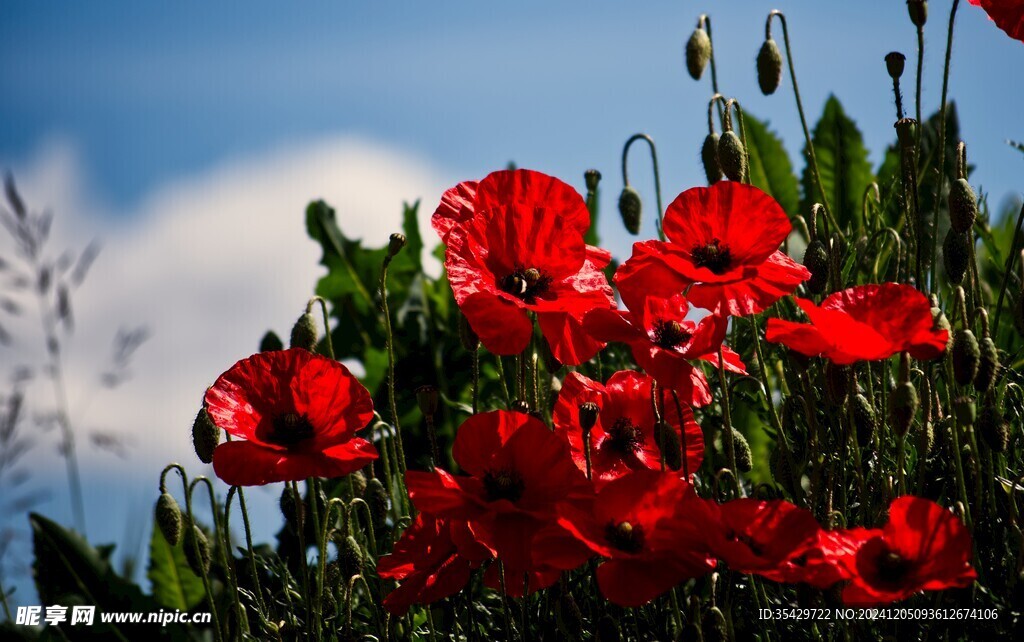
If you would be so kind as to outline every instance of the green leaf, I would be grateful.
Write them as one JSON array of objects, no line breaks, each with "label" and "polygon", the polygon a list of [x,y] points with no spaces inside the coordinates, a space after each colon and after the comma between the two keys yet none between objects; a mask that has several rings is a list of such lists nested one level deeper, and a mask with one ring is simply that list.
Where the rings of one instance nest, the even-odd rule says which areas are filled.
[{"label": "green leaf", "polygon": [[161,606],[186,611],[196,606],[204,598],[205,594],[201,578],[193,573],[186,560],[183,547],[184,536],[177,546],[171,546],[162,535],[158,526],[154,523],[152,530],[149,552],[150,557],[147,576],[151,583],[153,597]]},{"label": "green leaf", "polygon": [[743,121],[746,137],[746,143],[750,159],[749,170],[751,183],[771,195],[782,207],[788,215],[793,216],[800,212],[800,192],[798,180],[793,170],[793,166],[781,141],[775,133],[769,129],[769,124],[758,119],[744,112]]},{"label": "green leaf", "polygon": [[[839,225],[843,227],[857,227],[861,218],[862,199],[865,191],[874,178],[862,137],[854,122],[846,115],[838,99],[833,95],[827,100],[823,114],[814,129],[812,138],[822,185],[829,205]],[[812,203],[824,202],[808,160],[802,179],[804,197],[800,211],[809,213]]]}]

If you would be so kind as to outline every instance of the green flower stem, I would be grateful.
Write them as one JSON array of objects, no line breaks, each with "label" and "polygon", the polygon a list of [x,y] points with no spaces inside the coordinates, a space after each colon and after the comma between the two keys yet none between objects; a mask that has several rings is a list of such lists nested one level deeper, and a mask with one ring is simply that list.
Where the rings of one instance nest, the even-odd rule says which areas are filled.
[{"label": "green flower stem", "polygon": [[298,543],[303,594],[307,615],[306,619],[307,635],[312,638],[314,634],[314,622],[317,618],[310,589],[309,572],[306,556],[305,525],[305,504],[296,482],[286,482],[291,489],[296,506],[296,528]]},{"label": "green flower stem", "polygon": [[665,236],[662,228],[664,209],[663,210],[660,181],[660,174],[655,144],[651,137],[642,133],[637,133],[630,137],[624,145],[622,156],[622,169],[623,181],[625,185],[629,185],[627,169],[627,161],[629,149],[634,142],[638,140],[644,140],[648,145],[651,153],[653,168],[657,209],[657,231],[660,240],[665,241]]},{"label": "green flower stem", "polygon": [[319,482],[314,476],[306,479],[307,492],[310,498],[310,503],[313,531],[317,538],[317,566],[315,594],[312,601],[314,612],[316,639],[322,639],[323,632],[322,628],[323,590],[323,584],[326,567],[326,546],[321,528],[321,523],[318,506],[319,500]]},{"label": "green flower stem", "polygon": [[[162,471],[160,484],[161,491],[165,490],[165,476],[172,468],[178,471],[182,481],[189,527],[187,536],[189,545],[198,550],[198,543],[195,533],[195,520],[192,508],[192,487],[189,483],[184,469],[178,464],[171,464]],[[219,642],[223,642],[223,634],[216,608],[216,604],[207,570],[201,567],[201,577],[206,595],[215,634],[215,639]]]},{"label": "green flower stem", "polygon": [[244,614],[244,610],[239,598],[238,586],[232,563],[234,558],[230,553],[230,535],[227,530],[226,523],[222,524],[219,517],[214,489],[211,481],[206,476],[199,476],[194,479],[189,487],[189,495],[196,486],[202,484],[206,486],[213,519],[214,533],[214,540],[220,553],[221,562],[224,568],[228,586],[228,592],[236,612],[236,616],[242,628],[248,631],[247,619]]},{"label": "green flower stem", "polygon": [[[402,439],[401,429],[395,394],[395,362],[393,333],[387,296],[387,279],[388,269],[392,256],[388,254],[383,263],[380,280],[381,307],[385,328],[386,349],[388,360],[388,395],[389,407],[392,418],[392,424],[395,429],[395,439],[398,455],[398,463],[400,476],[406,472],[406,461]],[[401,478],[398,485],[403,486]]]},{"label": "green flower stem", "polygon": [[327,355],[332,361],[336,359],[333,347],[327,304],[323,297],[317,296],[309,300],[306,307],[306,313],[310,314],[314,305],[319,302],[321,308],[323,321],[325,330],[325,341],[328,354]]},{"label": "green flower stem", "polygon": [[[709,57],[711,75],[712,89],[713,94],[720,94],[719,89],[717,75],[717,67],[714,54],[715,50],[713,43],[711,20],[706,14],[702,14],[699,18],[699,24],[704,27],[711,45],[710,58]],[[719,117],[722,118],[723,114],[721,105],[719,105]]]},{"label": "green flower stem", "polygon": [[915,149],[920,149],[921,133],[923,128],[922,115],[922,100],[921,102],[923,69],[924,43],[923,24],[916,27],[917,41],[917,55],[915,106],[915,112],[918,125],[916,133]]},{"label": "green flower stem", "polygon": [[810,132],[808,127],[795,73],[788,31],[788,25],[784,14],[777,10],[772,10],[768,16],[766,24],[766,33],[770,39],[770,32],[771,18],[777,16],[782,23],[784,40],[786,51],[787,61],[799,115],[807,145],[807,151],[813,176],[822,197],[822,203],[830,223],[844,241],[846,240],[845,234],[838,224],[833,214],[821,180],[820,173]]},{"label": "green flower stem", "polygon": [[244,488],[240,487],[232,487],[237,489],[240,509],[242,516],[248,556],[250,561],[251,571],[253,575],[257,597],[257,602],[262,613],[266,613],[266,605],[262,593],[252,540],[250,521],[245,500]]},{"label": "green flower stem", "polygon": [[736,496],[740,498],[743,494],[736,463],[734,439],[733,440],[729,390],[724,365],[725,361],[723,349],[720,345],[718,352],[718,369],[721,392],[721,402],[723,413],[723,442],[726,452],[727,462],[732,475]]},{"label": "green flower stem", "polygon": [[955,19],[960,0],[953,0],[949,18],[941,97],[938,151],[939,155],[938,164],[938,178],[934,201],[933,223],[932,227],[933,233],[931,253],[932,261],[930,290],[933,294],[937,291],[936,268],[938,261],[938,233],[940,204],[945,177],[946,129],[946,112],[948,88]]}]

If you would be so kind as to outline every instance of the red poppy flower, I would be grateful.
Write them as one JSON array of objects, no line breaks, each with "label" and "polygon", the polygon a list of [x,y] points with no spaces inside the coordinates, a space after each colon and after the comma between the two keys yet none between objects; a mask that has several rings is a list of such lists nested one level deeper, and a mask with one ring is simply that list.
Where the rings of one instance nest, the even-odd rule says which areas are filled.
[{"label": "red poppy flower", "polygon": [[804,582],[821,588],[828,587],[845,577],[826,553],[834,555],[847,540],[834,541],[827,532],[822,530],[810,512],[783,500],[765,501],[743,498],[720,504],[707,502],[715,517],[709,532],[712,551],[732,569],[742,573],[754,573],[774,581],[791,583]]},{"label": "red poppy flower", "polygon": [[[703,360],[718,365],[718,352],[726,334],[727,318],[709,315],[696,322],[688,318],[690,307],[686,299],[679,293],[668,299],[646,297],[637,311],[609,310],[595,310],[588,314],[584,323],[585,331],[603,341],[616,341],[628,344],[637,363],[666,389],[676,391],[684,402],[691,406],[704,406],[711,402],[712,398],[708,383],[702,371],[689,363],[694,360]],[[746,375],[745,367],[738,354],[723,346],[726,370]]]},{"label": "red poppy flower", "polygon": [[[579,405],[593,401],[601,410],[590,434],[592,479],[598,487],[633,470],[646,469],[661,470],[661,453],[655,433],[655,420],[652,404],[652,377],[632,371],[621,371],[613,374],[604,386],[576,372],[569,373],[564,381],[553,411],[553,420],[556,432],[568,440],[574,461],[581,470],[586,471],[586,455],[582,429],[579,420]],[[665,419],[679,437],[683,455],[681,466],[677,466],[684,479],[698,470],[703,460],[704,443],[701,428],[695,421],[691,409],[682,400],[678,411],[672,395],[661,390],[659,405]]]},{"label": "red poppy flower", "polygon": [[581,331],[581,318],[590,309],[615,307],[611,289],[602,270],[610,261],[609,252],[585,244],[584,235],[590,225],[589,213],[581,196],[573,188],[555,178],[529,170],[496,171],[478,183],[464,182],[447,191],[432,218],[432,225],[447,245],[445,265],[456,301],[486,348],[496,354],[509,355],[523,352],[533,335],[530,313],[534,313],[555,357],[564,364],[576,365],[589,359],[604,346]]},{"label": "red poppy flower", "polygon": [[711,186],[692,188],[680,194],[665,211],[663,230],[669,242],[653,240],[634,244],[632,257],[616,271],[615,281],[628,307],[636,303],[625,299],[636,292],[666,298],[685,290],[692,305],[723,315],[748,315],[762,311],[783,296],[790,294],[811,275],[806,269],[778,249],[791,230],[790,220],[775,200],[757,188],[732,181],[721,181]]},{"label": "red poppy flower", "polygon": [[907,598],[919,591],[966,587],[976,579],[976,573],[971,565],[972,547],[970,534],[960,520],[949,511],[929,500],[905,495],[893,501],[889,509],[889,521],[882,529],[864,530],[858,535],[862,542],[854,555],[843,555],[840,559],[853,578],[842,594],[844,603],[859,606],[879,605]]},{"label": "red poppy flower", "polygon": [[530,550],[532,536],[557,516],[559,504],[587,503],[593,496],[592,485],[574,464],[565,441],[553,433],[539,420],[527,414],[504,411],[494,411],[470,416],[459,429],[453,447],[453,458],[469,476],[454,476],[440,469],[431,472],[407,471],[406,478],[411,500],[420,511],[436,516],[468,521],[478,541],[490,548],[507,566],[524,572],[537,567]]},{"label": "red poppy flower", "polygon": [[230,485],[259,485],[281,481],[295,481],[312,477],[340,477],[360,469],[378,456],[371,443],[355,436],[355,432],[365,427],[374,414],[370,394],[343,364],[299,348],[289,350],[262,352],[240,361],[220,376],[206,392],[204,401],[207,412],[215,424],[238,440],[219,444],[213,455],[214,472]]},{"label": "red poppy flower", "polygon": [[972,5],[981,6],[995,24],[1012,38],[1024,42],[1024,4],[1019,0],[968,0]]},{"label": "red poppy flower", "polygon": [[796,302],[810,320],[810,325],[773,318],[768,320],[766,335],[768,341],[782,344],[806,356],[823,356],[840,365],[847,365],[860,361],[885,359],[899,352],[908,351],[915,359],[933,359],[944,353],[948,339],[948,330],[934,330],[928,297],[911,286],[893,283],[856,286],[828,296],[819,307],[809,300],[797,298]]},{"label": "red poppy flower", "polygon": [[[676,475],[647,470],[639,470],[608,483],[599,491],[590,511],[565,506],[558,524],[590,550],[590,555],[597,555],[605,559],[597,570],[598,585],[606,599],[621,606],[636,607],[646,603],[685,580],[702,575],[714,568],[715,562],[705,545],[703,531],[712,520],[707,505],[697,497],[691,486]],[[539,538],[538,549],[546,552],[551,563],[569,569],[579,564],[581,558],[573,551],[562,557],[547,549],[554,540],[557,552],[564,549],[557,539]]]},{"label": "red poppy flower", "polygon": [[402,615],[414,604],[428,604],[458,592],[467,584],[472,570],[479,567],[483,561],[490,558],[490,551],[475,541],[465,522],[438,519],[420,514],[397,542],[391,554],[381,558],[377,564],[377,571],[381,578],[400,581],[401,585],[391,592],[382,603],[391,614]]}]

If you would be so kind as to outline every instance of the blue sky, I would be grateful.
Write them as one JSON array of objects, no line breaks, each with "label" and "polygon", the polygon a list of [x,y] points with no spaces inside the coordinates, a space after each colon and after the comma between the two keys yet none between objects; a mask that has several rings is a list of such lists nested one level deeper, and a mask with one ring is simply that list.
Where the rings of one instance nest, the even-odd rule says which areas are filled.
[{"label": "blue sky", "polygon": [[[250,351],[267,326],[285,332],[314,286],[319,254],[302,240],[302,204],[319,195],[346,206],[345,228],[382,240],[398,221],[400,201],[420,197],[430,211],[446,184],[482,176],[510,161],[552,173],[582,188],[582,171],[594,166],[605,174],[601,237],[620,257],[630,246],[614,212],[622,144],[633,132],[647,132],[658,142],[665,201],[703,180],[697,153],[706,131],[707,77],[696,83],[686,75],[681,51],[701,11],[712,17],[721,89],[777,129],[794,159],[804,144],[787,71],[779,92],[766,98],[757,89],[754,65],[769,8],[781,8],[789,18],[798,78],[812,126],[833,91],[863,132],[874,162],[893,135],[894,108],[883,56],[894,48],[909,56],[904,95],[911,105],[916,40],[903,1],[827,2],[805,0],[702,2],[410,2],[389,4],[364,2],[11,2],[0,3],[0,166],[16,170],[34,204],[56,207],[66,241],[80,247],[86,234],[104,237],[107,248],[80,314],[81,345],[107,345],[111,328],[125,320],[153,325],[154,339],[140,352],[136,381],[114,404],[93,403],[91,419],[124,423],[135,437],[134,464],[87,456],[85,471],[95,514],[88,533],[93,540],[121,539],[127,522],[154,499],[157,464],[174,457],[196,464],[188,451],[187,431],[202,389],[221,371]],[[1024,139],[1024,86],[1009,75],[1024,68],[1024,44],[1008,39],[977,8],[961,2],[949,94],[957,101],[976,184],[999,203],[1024,189],[1024,157],[1004,142]],[[949,2],[932,0],[926,34],[925,114],[938,107]],[[654,202],[647,159],[639,154],[631,164],[630,176],[649,204]],[[92,352],[86,347],[69,355],[73,390],[86,379]],[[56,474],[48,512],[67,522],[61,475]],[[39,456],[57,471],[51,448]],[[643,235],[654,235],[649,209]],[[269,511],[262,527],[268,533],[274,520]]]}]

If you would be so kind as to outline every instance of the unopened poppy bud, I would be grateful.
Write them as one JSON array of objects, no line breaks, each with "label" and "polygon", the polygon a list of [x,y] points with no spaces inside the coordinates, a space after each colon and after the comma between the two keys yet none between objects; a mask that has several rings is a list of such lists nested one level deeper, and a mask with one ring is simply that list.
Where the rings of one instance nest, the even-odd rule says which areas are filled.
[{"label": "unopened poppy bud", "polygon": [[872,442],[876,428],[876,418],[874,407],[863,394],[858,393],[853,399],[853,405],[852,412],[858,444],[863,448]]},{"label": "unopened poppy bud", "polygon": [[220,439],[220,428],[216,426],[210,417],[205,408],[199,411],[193,424],[192,431],[193,446],[198,458],[204,463],[208,464],[212,462],[214,449],[218,446]]},{"label": "unopened poppy bud", "polygon": [[210,544],[206,536],[198,526],[192,524],[192,536],[187,538],[184,547],[184,551],[187,563],[192,571],[199,576],[205,575],[209,571],[212,558]]},{"label": "unopened poppy bud", "polygon": [[363,551],[354,537],[350,535],[345,538],[341,549],[341,553],[339,557],[340,566],[340,570],[344,575],[346,580],[357,574],[361,573],[364,560]]},{"label": "unopened poppy bud", "polygon": [[807,245],[803,259],[803,265],[811,274],[810,278],[804,283],[808,291],[815,294],[820,294],[824,292],[828,284],[829,270],[829,255],[825,244],[820,240],[816,238]]},{"label": "unopened poppy bud", "polygon": [[639,193],[632,186],[626,185],[620,194],[618,205],[621,218],[625,227],[630,233],[634,235],[638,234],[640,228],[642,212],[642,203]]},{"label": "unopened poppy bud", "polygon": [[905,66],[905,55],[899,52],[893,51],[885,55],[885,61],[888,74],[892,79],[897,80],[902,76]]},{"label": "unopened poppy bud", "polygon": [[732,427],[733,442],[737,469],[743,473],[749,473],[753,467],[751,448],[746,438],[738,429]]},{"label": "unopened poppy bud", "polygon": [[404,248],[407,243],[407,239],[405,235],[401,233],[394,233],[389,236],[388,255],[389,258],[393,258]]},{"label": "unopened poppy bud", "polygon": [[918,27],[923,27],[927,20],[927,4],[926,0],[908,0],[908,13],[913,24]]},{"label": "unopened poppy bud", "polygon": [[619,626],[615,619],[610,614],[605,614],[598,619],[595,634],[595,640],[598,642],[619,642],[622,638]]},{"label": "unopened poppy bud", "polygon": [[384,527],[387,519],[388,505],[388,494],[381,481],[377,478],[372,478],[367,483],[364,498],[370,509],[374,530],[378,530]]},{"label": "unopened poppy bud", "polygon": [[586,432],[591,430],[596,423],[600,412],[600,407],[594,402],[584,402],[579,405],[578,410],[579,421],[582,431]]},{"label": "unopened poppy bud", "polygon": [[729,639],[727,623],[723,613],[716,605],[706,611],[702,619],[702,631],[705,642],[727,642]]},{"label": "unopened poppy bud", "polygon": [[975,389],[980,392],[987,392],[991,387],[995,380],[999,363],[999,359],[998,350],[993,340],[988,336],[984,336],[981,340],[979,346],[980,350],[979,365],[973,384]]},{"label": "unopened poppy bud", "polygon": [[952,339],[952,328],[948,319],[942,310],[938,306],[938,301],[933,294],[931,312],[933,320],[933,329],[937,331],[946,330],[948,334],[947,343],[944,352],[948,351],[950,343]]},{"label": "unopened poppy bud", "polygon": [[993,398],[990,394],[983,405],[977,421],[977,427],[986,444],[995,452],[1005,452],[1009,442],[1009,428],[1001,412],[996,406]]},{"label": "unopened poppy bud", "polygon": [[963,426],[973,426],[977,417],[977,411],[974,397],[968,396],[959,396],[954,401],[954,413],[959,424]]},{"label": "unopened poppy bud", "polygon": [[290,485],[285,485],[279,499],[279,507],[286,522],[292,529],[297,530],[299,522],[302,516],[305,504]]},{"label": "unopened poppy bud", "polygon": [[666,467],[674,471],[679,471],[682,467],[682,458],[681,441],[678,433],[668,422],[660,421],[655,424],[654,431],[655,440],[664,458]]},{"label": "unopened poppy bud", "polygon": [[917,446],[919,458],[923,460],[928,457],[934,447],[935,437],[935,432],[932,422],[929,421],[922,424],[917,435]]},{"label": "unopened poppy bud", "polygon": [[918,123],[916,119],[912,118],[900,118],[894,125],[897,133],[897,137],[901,147],[905,149],[910,149],[914,147],[916,143],[917,129]]},{"label": "unopened poppy bud", "polygon": [[588,192],[596,192],[600,181],[602,177],[601,173],[595,169],[589,169],[584,172],[585,185]]},{"label": "unopened poppy bud", "polygon": [[747,167],[747,160],[744,147],[740,138],[735,132],[730,130],[723,133],[718,143],[718,157],[721,168],[727,179],[736,182],[741,182],[746,175]]},{"label": "unopened poppy bud", "polygon": [[300,316],[292,328],[290,338],[290,347],[295,348],[302,348],[312,352],[314,351],[318,340],[318,332],[315,320],[311,313],[307,312]]},{"label": "unopened poppy bud", "polygon": [[839,407],[844,406],[849,396],[852,373],[850,367],[837,365],[828,360],[824,368],[824,378],[826,397],[833,407]]},{"label": "unopened poppy bud", "polygon": [[948,204],[951,226],[959,232],[966,232],[972,228],[977,217],[978,211],[977,199],[973,190],[966,179],[960,178],[951,184],[948,200]]},{"label": "unopened poppy bud", "polygon": [[274,331],[270,330],[265,334],[261,340],[259,348],[260,352],[276,351],[281,350],[284,348],[283,344],[279,336]]},{"label": "unopened poppy bud", "polygon": [[695,80],[699,80],[711,56],[712,50],[712,44],[710,38],[704,29],[698,26],[695,30],[686,44],[685,53],[685,60],[687,69],[691,77]]},{"label": "unopened poppy bud", "polygon": [[576,640],[581,638],[583,631],[584,622],[582,613],[572,594],[567,590],[560,590],[558,598],[555,607],[556,625],[563,635],[572,640]]},{"label": "unopened poppy bud", "polygon": [[460,341],[465,349],[470,352],[476,352],[479,346],[479,338],[470,325],[466,316],[460,313],[458,326]]},{"label": "unopened poppy bud", "polygon": [[763,94],[768,95],[773,94],[780,85],[782,70],[782,59],[779,47],[774,39],[768,38],[763,44],[758,54],[756,63],[758,83]]},{"label": "unopened poppy bud", "polygon": [[953,284],[958,285],[962,283],[967,271],[970,257],[970,238],[968,234],[958,232],[950,227],[943,243],[943,264],[945,273],[949,281]]},{"label": "unopened poppy bud", "polygon": [[980,347],[974,333],[969,329],[959,329],[954,333],[951,350],[951,356],[955,381],[961,386],[971,385],[976,376],[979,368],[980,358]]},{"label": "unopened poppy bud", "polygon": [[722,177],[722,172],[718,158],[718,153],[719,135],[716,133],[711,133],[705,139],[701,149],[701,159],[708,183],[712,185],[718,182]]},{"label": "unopened poppy bud", "polygon": [[422,414],[427,417],[431,417],[436,414],[439,404],[439,391],[436,385],[424,385],[416,388],[416,397],[419,408]]},{"label": "unopened poppy bud", "polygon": [[893,390],[889,399],[889,418],[892,429],[900,436],[904,436],[908,433],[919,406],[919,397],[915,387],[909,380],[898,384]]},{"label": "unopened poppy bud", "polygon": [[183,520],[179,506],[173,496],[164,491],[159,498],[155,507],[155,521],[165,540],[173,547],[180,543],[183,527]]},{"label": "unopened poppy bud", "polygon": [[352,491],[350,494],[348,484],[342,485],[342,489],[349,501],[355,497],[363,497],[367,483],[367,479],[365,475],[361,470],[357,470],[349,475],[348,478],[351,482]]}]

